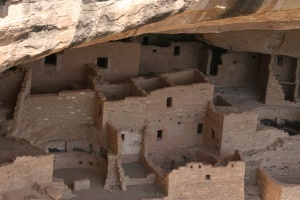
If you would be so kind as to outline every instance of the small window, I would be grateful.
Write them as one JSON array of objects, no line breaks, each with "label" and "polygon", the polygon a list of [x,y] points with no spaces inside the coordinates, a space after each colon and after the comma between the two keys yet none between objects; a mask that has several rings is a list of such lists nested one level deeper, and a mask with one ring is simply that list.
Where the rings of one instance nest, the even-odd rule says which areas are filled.
[{"label": "small window", "polygon": [[172,97],[168,97],[166,103],[167,108],[168,107],[172,107]]},{"label": "small window", "polygon": [[143,43],[141,44],[145,45],[149,45],[149,38],[150,37],[147,36],[143,37]]},{"label": "small window", "polygon": [[174,54],[172,55],[176,56],[180,55],[180,46],[175,46],[174,49]]},{"label": "small window", "polygon": [[49,64],[56,65],[57,63],[57,54],[52,54],[50,55],[45,57],[45,64]]},{"label": "small window", "polygon": [[108,58],[106,57],[101,57],[97,58],[97,66],[100,67],[107,69],[108,65]]},{"label": "small window", "polygon": [[158,51],[155,49],[153,49],[152,52],[155,53]]},{"label": "small window", "polygon": [[284,57],[280,56],[278,56],[277,59],[277,66],[283,66],[284,62]]},{"label": "small window", "polygon": [[93,166],[93,162],[89,162],[89,165]]},{"label": "small window", "polygon": [[83,161],[80,161],[77,163],[82,164],[83,164]]},{"label": "small window", "polygon": [[200,122],[197,127],[197,134],[201,134],[203,130],[203,126]]},{"label": "small window", "polygon": [[233,61],[233,64],[236,64],[237,62],[238,61]]},{"label": "small window", "polygon": [[121,134],[122,141],[124,141],[125,137],[125,134]]},{"label": "small window", "polygon": [[157,141],[158,141],[162,140],[163,134],[163,130],[158,130],[157,133]]},{"label": "small window", "polygon": [[207,180],[211,180],[211,176],[210,175],[206,175],[205,179]]},{"label": "small window", "polygon": [[102,114],[102,108],[100,104],[98,108],[99,110],[98,111],[98,115],[101,116]]},{"label": "small window", "polygon": [[215,132],[212,128],[211,130],[211,138],[214,139],[215,137]]},{"label": "small window", "polygon": [[181,122],[178,122],[178,125],[181,125]]}]

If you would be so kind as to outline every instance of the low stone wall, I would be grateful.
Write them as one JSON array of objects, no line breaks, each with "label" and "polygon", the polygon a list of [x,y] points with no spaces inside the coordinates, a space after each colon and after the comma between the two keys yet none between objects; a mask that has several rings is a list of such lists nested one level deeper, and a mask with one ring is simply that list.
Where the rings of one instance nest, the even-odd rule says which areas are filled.
[{"label": "low stone wall", "polygon": [[261,167],[258,170],[257,182],[261,189],[262,198],[265,200],[296,200],[300,199],[300,184],[288,184],[282,183],[276,180],[265,170]]},{"label": "low stone wall", "polygon": [[53,155],[42,155],[38,156],[29,156],[17,157],[13,162],[9,163],[5,163],[0,165],[0,192],[14,190],[30,186],[36,182],[41,183],[45,183],[52,182],[53,172],[53,159],[54,159]]}]

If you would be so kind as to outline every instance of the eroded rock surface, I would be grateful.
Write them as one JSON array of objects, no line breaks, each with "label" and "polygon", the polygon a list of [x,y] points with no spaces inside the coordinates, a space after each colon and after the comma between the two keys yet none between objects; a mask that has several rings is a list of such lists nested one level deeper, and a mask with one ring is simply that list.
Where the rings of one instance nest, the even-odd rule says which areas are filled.
[{"label": "eroded rock surface", "polygon": [[[300,28],[300,2],[289,0],[262,0],[256,1],[242,0],[211,1],[205,0],[160,0],[156,1],[150,0],[109,0],[105,1],[87,0],[71,0],[67,1],[55,0],[51,1],[43,0],[38,1],[28,0],[7,0],[0,3],[0,72],[12,66],[33,60],[70,47],[114,40],[146,33],[191,33],[195,34],[224,32],[234,30],[238,32],[209,36],[205,36],[206,40],[214,44],[237,50],[242,47],[235,47],[242,45],[244,51],[270,52],[267,47],[253,46],[253,42],[231,44],[232,40],[236,40],[236,34],[240,34],[246,39],[251,32],[241,33],[237,30],[253,29],[268,30],[260,39],[265,41],[260,45],[270,44],[267,42],[274,38],[280,42],[284,35],[286,39],[290,34],[297,35],[298,31],[278,32],[273,30],[291,30]],[[282,47],[278,53],[293,56],[299,56],[291,52],[295,50]],[[226,39],[230,43],[219,42]]]}]

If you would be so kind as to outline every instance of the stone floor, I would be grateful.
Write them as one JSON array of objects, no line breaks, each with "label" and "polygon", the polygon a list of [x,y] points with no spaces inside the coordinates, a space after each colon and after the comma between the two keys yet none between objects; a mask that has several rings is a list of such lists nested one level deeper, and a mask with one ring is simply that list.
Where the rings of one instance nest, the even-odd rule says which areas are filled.
[{"label": "stone floor", "polygon": [[165,195],[163,193],[156,185],[152,184],[148,185],[132,186],[127,187],[127,191],[123,191],[116,187],[113,188],[113,192],[108,191],[103,189],[105,179],[98,173],[94,171],[90,170],[80,169],[62,169],[54,171],[54,177],[62,178],[66,184],[70,187],[72,187],[74,180],[86,179],[90,179],[91,183],[90,189],[76,191],[72,192],[77,196],[70,199],[73,200],[106,200],[110,199],[117,200],[138,200],[144,198],[161,198]]}]

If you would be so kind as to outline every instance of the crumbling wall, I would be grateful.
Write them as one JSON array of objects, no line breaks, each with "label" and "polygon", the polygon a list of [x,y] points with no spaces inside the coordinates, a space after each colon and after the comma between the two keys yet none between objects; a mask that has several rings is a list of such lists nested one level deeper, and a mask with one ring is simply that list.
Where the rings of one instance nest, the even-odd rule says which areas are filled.
[{"label": "crumbling wall", "polygon": [[223,200],[224,198],[232,200],[239,200],[244,199],[244,185],[245,163],[242,161],[229,161],[227,166],[214,167],[210,165],[204,165],[201,163],[187,163],[187,165],[174,170],[169,174],[167,178],[168,188],[168,199],[176,200],[187,199],[196,199],[219,200]]},{"label": "crumbling wall", "polygon": [[252,53],[248,53],[229,51],[228,53],[224,54],[221,57],[222,61],[222,65],[218,65],[218,74],[215,76],[210,76],[208,77],[214,84],[226,86],[238,86],[251,85],[255,84],[257,76],[258,67],[259,61],[259,55],[257,54]]},{"label": "crumbling wall", "polygon": [[58,94],[36,95],[32,95],[27,97],[24,106],[27,118],[31,121],[31,126],[33,132],[41,129],[48,126],[61,124],[65,126],[69,125],[88,124],[94,124],[94,118],[95,96],[95,92],[90,90],[82,90],[80,91],[68,91],[62,92]]},{"label": "crumbling wall", "polygon": [[30,187],[33,183],[37,182],[42,183],[47,183],[52,182],[53,172],[53,165],[54,155],[42,155],[40,156],[28,156],[18,157],[11,163],[5,163],[0,165],[0,192],[14,190],[19,189],[25,187]]},{"label": "crumbling wall", "polygon": [[[174,42],[168,47],[164,47],[152,46],[148,45],[142,46],[141,50],[140,67],[139,74],[143,75],[150,74],[155,74],[171,72],[181,69],[192,68],[197,68],[199,64],[199,57],[201,45],[200,43],[192,42]],[[174,53],[174,49],[179,47],[179,54],[175,52]]]},{"label": "crumbling wall", "polygon": [[18,96],[19,93],[21,89],[23,80],[25,74],[23,70],[19,69],[14,69],[16,70],[8,70],[2,73],[0,73],[0,107],[5,108],[13,109],[16,103]]}]

